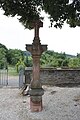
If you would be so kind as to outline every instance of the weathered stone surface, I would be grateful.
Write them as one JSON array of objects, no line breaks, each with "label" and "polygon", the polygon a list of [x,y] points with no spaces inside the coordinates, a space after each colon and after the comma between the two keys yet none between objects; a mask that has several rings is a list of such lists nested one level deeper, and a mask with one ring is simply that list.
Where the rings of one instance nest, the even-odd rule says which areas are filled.
[{"label": "weathered stone surface", "polygon": [[38,89],[42,88],[42,84],[41,84],[40,80],[35,80],[33,81],[32,79],[31,84],[31,88],[34,89],[38,88]]},{"label": "weathered stone surface", "polygon": [[[80,69],[58,69],[60,70],[56,69],[51,69],[49,68],[47,69],[44,68],[40,70],[40,80],[43,85],[52,85],[67,84],[80,84]],[[30,81],[32,77],[32,71],[30,68],[28,71],[28,67],[25,71],[25,78],[27,83],[30,83]]]},{"label": "weathered stone surface", "polygon": [[33,100],[30,100],[34,103],[38,103],[37,104],[42,101],[42,96],[31,96],[31,99]]},{"label": "weathered stone surface", "polygon": [[38,97],[40,96],[31,96],[30,99],[30,106],[31,112],[38,112],[42,111],[43,108],[42,103],[42,96]]},{"label": "weathered stone surface", "polygon": [[41,88],[42,89],[35,88],[37,89],[33,89],[29,91],[30,95],[33,96],[42,96],[44,94],[44,90]]}]

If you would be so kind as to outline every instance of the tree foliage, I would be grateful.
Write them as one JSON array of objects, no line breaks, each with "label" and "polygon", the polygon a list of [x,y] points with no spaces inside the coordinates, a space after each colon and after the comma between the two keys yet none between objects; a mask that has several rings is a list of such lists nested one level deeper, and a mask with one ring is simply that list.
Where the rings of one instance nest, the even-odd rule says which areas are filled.
[{"label": "tree foliage", "polygon": [[70,27],[73,27],[80,26],[80,0],[44,0],[44,4],[43,8],[50,16],[51,23],[55,22],[55,25],[53,26],[57,27],[57,26],[61,28],[64,23],[65,20],[69,25],[70,23]]},{"label": "tree foliage", "polygon": [[42,0],[0,0],[0,6],[4,11],[4,15],[8,16],[12,16],[13,17],[17,15],[18,17],[19,15],[19,21],[27,28],[31,28],[31,22],[35,20],[40,19],[40,11],[42,4]]},{"label": "tree foliage", "polygon": [[24,55],[23,57],[23,52],[21,50],[15,49],[9,49],[7,55],[7,60],[9,64],[13,65],[17,64],[17,63],[21,58],[23,61]]},{"label": "tree foliage", "polygon": [[80,0],[0,0],[0,9],[1,7],[4,11],[4,15],[8,16],[12,16],[13,17],[17,15],[18,17],[19,15],[19,21],[27,28],[31,28],[31,25],[32,21],[36,20],[37,19],[41,19],[41,11],[43,10],[50,15],[51,27],[53,23],[56,28],[59,27],[61,28],[65,21],[69,24],[70,24],[70,27],[73,27],[80,26]]},{"label": "tree foliage", "polygon": [[[0,45],[0,69],[7,68],[7,66],[8,64],[12,66],[13,65],[17,67],[17,71],[21,70],[19,69],[26,67],[24,66],[28,67],[32,67],[33,65],[32,58],[31,54],[26,51],[24,51],[16,49],[10,49],[8,50],[6,46],[1,44]],[[48,50],[49,51],[45,51],[42,55],[40,61],[41,68],[42,67],[46,67],[61,68],[80,68],[80,53],[77,54],[77,56],[74,56],[63,53],[60,53]]]},{"label": "tree foliage", "polygon": [[17,70],[18,73],[20,70],[24,70],[25,69],[25,65],[23,60],[20,58],[21,59],[17,62],[16,66]]},{"label": "tree foliage", "polygon": [[71,58],[73,59],[69,59],[69,65],[68,63],[69,68],[80,68],[80,58]]},{"label": "tree foliage", "polygon": [[27,55],[25,56],[24,57],[24,62],[25,66],[30,67],[34,66],[33,65],[32,56],[31,55]]},{"label": "tree foliage", "polygon": [[0,69],[8,67],[7,66],[7,54],[8,50],[5,45],[0,44]]},{"label": "tree foliage", "polygon": [[64,67],[62,66],[67,67],[68,67],[68,60],[67,59],[69,58],[67,58],[65,53],[59,53],[52,51],[47,51],[43,53],[41,57],[41,61],[40,59],[41,63],[41,66],[44,67]]},{"label": "tree foliage", "polygon": [[4,48],[6,51],[7,53],[7,49],[8,50],[6,46],[0,43],[0,48]]}]

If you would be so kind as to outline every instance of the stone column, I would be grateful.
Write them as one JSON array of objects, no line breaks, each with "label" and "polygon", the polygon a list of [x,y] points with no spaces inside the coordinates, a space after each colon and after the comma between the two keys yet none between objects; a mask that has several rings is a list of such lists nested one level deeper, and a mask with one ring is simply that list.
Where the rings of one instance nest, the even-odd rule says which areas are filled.
[{"label": "stone column", "polygon": [[26,45],[26,49],[32,53],[33,63],[33,73],[31,83],[30,98],[30,108],[32,112],[37,112],[41,111],[43,107],[42,104],[42,96],[44,93],[44,89],[43,91],[42,86],[40,82],[40,59],[42,52],[45,52],[43,51],[47,50],[47,45],[41,45],[39,38],[39,27],[42,27],[43,25],[44,24],[40,21],[36,21],[33,25],[33,26],[35,29],[35,34],[34,38],[33,43],[32,45]]},{"label": "stone column", "polygon": [[44,94],[44,90],[42,88],[40,81],[40,64],[39,60],[40,62],[40,57],[38,56],[33,56],[33,78],[31,82],[31,86],[30,97],[30,107],[32,112],[36,112],[41,111],[43,107],[42,104],[42,95]]}]

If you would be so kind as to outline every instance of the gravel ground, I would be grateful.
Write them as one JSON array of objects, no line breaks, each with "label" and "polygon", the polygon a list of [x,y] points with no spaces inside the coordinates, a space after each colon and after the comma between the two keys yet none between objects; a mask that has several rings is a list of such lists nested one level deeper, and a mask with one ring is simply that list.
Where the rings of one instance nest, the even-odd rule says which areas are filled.
[{"label": "gravel ground", "polygon": [[20,89],[16,88],[5,87],[1,88],[0,89],[0,120],[80,120],[80,88],[78,87],[70,88],[52,87],[45,86],[43,87],[45,91],[45,92],[43,96],[43,108],[42,112],[35,113],[35,112],[33,113],[30,111],[29,100],[30,99],[29,96],[22,96],[21,93]]}]

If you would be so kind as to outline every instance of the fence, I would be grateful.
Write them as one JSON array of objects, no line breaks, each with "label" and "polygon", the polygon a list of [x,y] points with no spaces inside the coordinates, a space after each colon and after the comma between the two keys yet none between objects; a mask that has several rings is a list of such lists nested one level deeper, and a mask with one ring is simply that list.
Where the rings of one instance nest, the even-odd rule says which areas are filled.
[{"label": "fence", "polygon": [[0,85],[1,87],[4,86],[17,87],[22,88],[24,85],[24,70],[20,70],[19,75],[18,76],[14,76],[13,74],[13,76],[9,76],[8,74],[8,70],[6,69],[0,69]]},{"label": "fence", "polygon": [[0,86],[7,86],[8,84],[8,70],[6,69],[0,69]]}]

